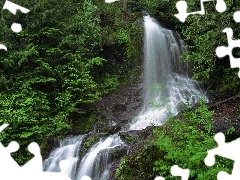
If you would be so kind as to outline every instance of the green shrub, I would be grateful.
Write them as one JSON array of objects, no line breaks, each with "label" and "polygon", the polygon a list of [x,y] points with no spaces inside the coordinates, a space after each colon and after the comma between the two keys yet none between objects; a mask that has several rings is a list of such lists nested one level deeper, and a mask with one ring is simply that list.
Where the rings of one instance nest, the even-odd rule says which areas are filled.
[{"label": "green shrub", "polygon": [[185,169],[186,168],[190,169],[190,179],[204,180],[209,179],[216,179],[218,171],[225,171],[231,174],[232,165],[232,161],[225,159],[221,157],[216,157],[216,162],[214,166],[210,167],[206,166],[203,159],[207,156],[207,151],[216,147],[217,145],[214,140],[213,136],[213,132],[211,132],[212,126],[212,118],[213,112],[208,110],[207,106],[201,101],[199,105],[195,110],[189,109],[184,112],[181,118],[176,120],[171,119],[164,125],[162,130],[155,130],[154,134],[157,136],[156,146],[157,146],[162,154],[164,154],[163,158],[158,159],[154,164],[154,171],[159,173],[159,174],[167,179],[177,179],[172,176],[170,172],[170,168],[175,164]]},{"label": "green shrub", "polygon": [[[165,177],[166,180],[173,179],[179,179],[179,177],[174,177],[170,174],[172,165],[177,165],[182,168],[186,169],[186,168],[190,169],[190,175],[189,180],[197,180],[216,179],[219,171],[224,171],[230,174],[233,167],[233,161],[224,158],[219,156],[215,156],[216,162],[214,166],[210,167],[205,165],[204,160],[207,155],[207,151],[218,146],[214,139],[214,134],[212,130],[212,121],[213,111],[210,111],[205,103],[201,101],[196,109],[190,108],[187,109],[176,117],[169,120],[161,127],[157,127],[154,131],[154,136],[149,139],[145,140],[145,146],[136,153],[132,155],[123,158],[120,166],[117,170],[115,175],[116,179],[124,180],[126,179],[130,180],[141,179],[153,179],[158,175]],[[235,128],[231,128],[226,132],[226,136],[231,135]]]},{"label": "green shrub", "polygon": [[138,179],[150,180],[154,179],[156,176],[155,172],[153,170],[153,162],[161,156],[157,147],[153,145],[149,146],[146,146],[141,149],[136,153],[132,155],[122,158],[120,167],[118,168],[116,172],[115,177],[117,180],[140,180]]}]

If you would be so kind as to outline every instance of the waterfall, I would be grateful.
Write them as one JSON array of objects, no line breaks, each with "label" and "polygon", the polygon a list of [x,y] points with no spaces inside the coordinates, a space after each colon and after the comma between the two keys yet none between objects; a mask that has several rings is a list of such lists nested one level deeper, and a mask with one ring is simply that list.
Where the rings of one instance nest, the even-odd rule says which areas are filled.
[{"label": "waterfall", "polygon": [[70,164],[67,170],[66,171],[66,175],[67,175],[73,180],[75,179],[77,167],[77,163],[79,159],[79,151],[81,150],[81,146],[82,142],[86,135],[81,135],[74,137],[65,139],[60,141],[60,145],[59,148],[55,149],[50,155],[43,163],[43,170],[45,171],[56,172],[60,172],[60,169],[59,164],[61,160],[67,159],[70,163]]},{"label": "waterfall", "polygon": [[130,130],[140,130],[152,125],[161,125],[167,120],[170,115],[176,115],[179,111],[184,102],[190,105],[195,104],[200,98],[204,98],[207,102],[206,96],[201,92],[197,86],[197,82],[188,77],[188,69],[187,64],[182,63],[180,59],[181,56],[187,49],[185,44],[178,33],[161,27],[155,20],[148,15],[144,17],[144,95],[145,93],[144,104],[140,113],[130,124]]},{"label": "waterfall", "polygon": [[78,172],[78,175],[76,180],[80,180],[84,176],[88,176],[92,178],[92,180],[104,180],[108,179],[109,172],[111,164],[109,161],[110,160],[108,154],[109,154],[109,150],[116,147],[117,146],[124,145],[124,143],[117,134],[113,134],[115,135],[110,136],[104,140],[102,139],[96,144],[92,146],[92,147],[87,154],[83,157],[81,162],[80,164],[80,168]]},{"label": "waterfall", "polygon": [[60,141],[60,147],[55,150],[51,153],[49,158],[44,161],[43,166],[44,171],[56,172],[60,172],[59,163],[62,160],[66,159],[70,161],[70,165],[65,173],[73,180],[82,180],[82,178],[86,176],[91,177],[92,180],[104,180],[108,179],[110,173],[109,172],[111,167],[111,163],[109,153],[110,150],[118,146],[124,145],[124,143],[117,134],[115,134],[110,136],[105,139],[101,138],[99,142],[93,145],[83,158],[82,157],[81,162],[79,158],[79,153],[81,149],[81,145],[83,140],[86,135],[81,135],[76,137],[64,139],[65,140]]},{"label": "waterfall", "polygon": [[[207,102],[208,100],[204,94],[204,93],[199,90],[197,82],[188,77],[188,66],[180,61],[180,57],[187,49],[185,44],[178,33],[161,27],[154,19],[149,16],[144,16],[144,30],[145,28],[144,39],[144,104],[140,113],[128,126],[128,130],[140,130],[153,125],[161,125],[167,120],[170,115],[175,115],[180,111],[182,103],[187,103],[191,106],[203,97]],[[67,174],[72,180],[83,180],[83,177],[87,176],[94,180],[106,180],[110,178],[109,176],[112,163],[110,155],[109,156],[111,150],[118,146],[125,146],[125,144],[120,138],[117,133],[106,138],[102,138],[90,148],[88,152],[80,159],[79,154],[82,142],[86,135],[82,135],[60,141],[60,147],[55,150],[51,153],[49,158],[44,161],[44,171],[60,171],[58,164],[62,160],[66,159],[71,161]]]}]

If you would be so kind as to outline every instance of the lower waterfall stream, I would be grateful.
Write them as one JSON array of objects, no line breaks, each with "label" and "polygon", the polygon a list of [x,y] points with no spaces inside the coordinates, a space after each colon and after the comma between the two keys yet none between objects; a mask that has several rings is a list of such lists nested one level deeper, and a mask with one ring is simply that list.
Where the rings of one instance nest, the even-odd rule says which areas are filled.
[{"label": "lower waterfall stream", "polygon": [[[138,116],[136,117],[127,125],[129,130],[140,130],[144,129],[148,126],[157,125],[161,125],[167,120],[169,115],[176,115],[181,109],[180,104],[187,103],[193,106],[202,96],[207,102],[208,100],[204,94],[197,86],[197,82],[196,82],[187,76],[188,67],[180,61],[180,57],[187,49],[184,42],[178,33],[161,27],[154,19],[149,16],[145,16],[144,19],[144,96],[142,109]],[[109,180],[109,172],[111,169],[111,159],[109,156],[109,151],[118,146],[127,146],[117,133],[105,138],[101,138],[99,142],[95,143],[81,159],[79,157],[79,153],[81,150],[82,142],[86,135],[81,135],[65,139],[60,142],[60,147],[54,150],[44,162],[44,171],[52,171],[56,172],[60,171],[58,165],[60,161],[66,159],[70,161],[70,166],[66,173],[72,180],[81,180],[83,176],[88,176],[93,180]]]}]

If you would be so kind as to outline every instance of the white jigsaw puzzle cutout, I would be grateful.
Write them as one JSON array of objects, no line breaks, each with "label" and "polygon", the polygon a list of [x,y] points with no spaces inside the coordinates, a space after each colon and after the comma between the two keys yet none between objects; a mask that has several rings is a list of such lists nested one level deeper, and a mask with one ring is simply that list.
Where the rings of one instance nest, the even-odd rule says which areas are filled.
[{"label": "white jigsaw puzzle cutout", "polygon": [[[240,68],[240,58],[235,58],[232,53],[232,51],[235,47],[239,47],[240,49],[240,40],[234,40],[233,37],[233,31],[230,27],[226,28],[221,32],[225,32],[227,34],[228,46],[229,47],[221,46],[217,47],[216,50],[216,55],[220,58],[224,57],[228,55],[230,60],[230,67],[233,68]],[[236,23],[240,22],[240,11],[238,11],[234,13],[233,17]],[[240,78],[240,70],[238,73],[238,77]]]},{"label": "white jigsaw puzzle cutout", "polygon": [[[225,141],[225,136],[222,132],[215,134],[214,138],[218,145],[218,147],[207,151],[207,155],[204,160],[204,163],[208,166],[213,166],[215,163],[215,156],[217,155],[231,160],[234,161],[233,169],[232,170],[232,174],[229,174],[223,171],[220,171],[217,175],[217,180],[239,180],[240,174],[240,156],[239,152],[240,146],[240,138],[237,138],[237,139],[227,143]],[[188,169],[183,169],[176,165],[173,165],[171,169],[171,174],[174,176],[181,176],[181,180],[188,180],[190,172],[190,170]],[[154,180],[165,180],[165,178],[161,176],[157,176]]]},{"label": "white jigsaw puzzle cutout", "polygon": [[240,21],[240,11],[238,11],[234,13],[233,17],[235,22],[239,23]]},{"label": "white jigsaw puzzle cutout", "polygon": [[112,3],[117,1],[121,1],[119,0],[105,0],[105,3]]},{"label": "white jigsaw puzzle cutout", "polygon": [[[224,57],[227,55],[229,56],[230,62],[230,67],[233,68],[239,68],[240,70],[240,58],[235,58],[232,53],[232,50],[237,47],[240,48],[240,40],[234,40],[233,37],[233,30],[230,28],[228,27],[223,30],[227,35],[228,43],[228,47],[222,46],[216,48],[216,55],[220,58]],[[200,2],[201,6],[201,10],[199,11],[188,13],[187,12],[187,3],[185,0],[181,0],[176,3],[176,7],[178,11],[178,14],[175,14],[175,17],[179,19],[181,22],[185,22],[186,18],[190,15],[197,14],[204,15],[205,13],[204,7],[203,3],[209,1],[213,1],[211,0],[201,0]],[[222,12],[226,11],[227,7],[225,1],[223,0],[216,0],[217,2],[215,7],[218,12]],[[236,11],[233,15],[233,18],[235,22],[239,23],[240,21],[240,11]],[[240,71],[239,69],[238,76],[240,79]]]},{"label": "white jigsaw puzzle cutout", "polygon": [[[198,14],[200,15],[204,15],[205,13],[204,6],[203,2],[214,1],[212,0],[200,0],[201,10],[194,12],[187,13],[187,2],[185,0],[181,0],[176,3],[176,7],[178,11],[178,14],[175,14],[175,17],[179,19],[181,22],[185,22],[186,18],[190,15]],[[217,11],[222,13],[222,12],[226,11],[226,7],[227,8],[225,1],[224,3],[224,0],[216,0],[217,2],[215,7]]]},{"label": "white jigsaw puzzle cutout", "polygon": [[[190,170],[188,169],[183,169],[181,168],[177,165],[173,165],[171,168],[171,174],[176,177],[179,176],[181,177],[181,180],[188,180],[190,172]],[[154,180],[165,180],[165,178],[161,176],[157,176]]]},{"label": "white jigsaw puzzle cutout", "polygon": [[[19,149],[19,145],[16,141],[12,141],[6,148],[0,143],[0,179],[12,180],[19,179],[29,180],[36,179],[43,180],[72,180],[64,174],[65,170],[68,168],[69,162],[66,160],[62,160],[59,165],[61,170],[61,173],[51,172],[43,172],[42,167],[42,159],[39,146],[37,143],[33,142],[29,144],[28,149],[34,156],[31,160],[21,167],[17,163],[11,156],[11,153],[15,152]],[[240,175],[240,158],[238,158],[238,151],[240,148],[240,138],[228,143],[225,143],[225,137],[223,133],[219,133],[214,136],[216,142],[218,143],[218,147],[208,151],[208,154],[204,161],[207,166],[213,166],[215,163],[215,155],[219,155],[235,161],[233,168],[231,176],[227,172],[220,171],[217,176],[217,180],[235,180],[239,179]],[[233,32],[231,28],[226,28],[222,31],[227,33],[228,42],[229,46],[227,47],[221,46],[216,49],[216,53],[218,57],[223,57],[229,55],[232,68],[239,67],[240,69],[240,62],[238,63],[239,58],[234,58],[232,54],[232,49],[235,47],[240,47],[240,40],[232,40]],[[205,14],[204,6],[203,3],[211,0],[200,0],[201,10],[199,11],[187,13],[187,4],[185,0],[181,0],[176,3],[176,7],[179,13],[175,15],[181,22],[185,22],[186,18],[190,15],[198,14],[203,15]],[[188,180],[190,172],[190,169],[182,169],[177,165],[171,166],[171,174],[174,176],[180,176],[182,180]],[[24,13],[28,13],[30,10],[6,0],[3,9],[7,9],[14,14],[19,10]],[[217,0],[216,9],[219,12],[224,12],[226,9],[226,3],[222,0]],[[22,29],[21,24],[13,23],[11,29],[17,33],[23,30]],[[240,22],[240,10],[234,13],[233,17],[236,22]],[[0,132],[4,130],[9,124],[3,124],[0,128]],[[91,180],[91,178],[87,176],[83,176],[80,180]],[[165,178],[160,176],[156,176],[155,180],[165,180]],[[0,49],[3,49],[7,51],[7,47],[0,43]],[[106,3],[112,3],[120,0],[105,0]],[[240,79],[240,70],[238,75]]]},{"label": "white jigsaw puzzle cutout", "polygon": [[239,172],[240,166],[240,157],[239,153],[240,145],[240,139],[238,138],[235,140],[231,142],[227,143],[225,141],[225,137],[223,133],[217,133],[214,138],[217,143],[218,143],[218,147],[210,150],[208,150],[208,154],[204,161],[207,166],[213,166],[215,163],[215,155],[218,155],[234,161],[233,169],[232,170],[232,174],[230,175],[227,173],[223,171],[220,171],[217,176],[217,179],[220,180],[239,180],[240,174],[240,170]]},{"label": "white jigsaw puzzle cutout", "polygon": [[[7,0],[6,0],[4,6],[3,5],[3,10],[6,9],[12,13],[12,14],[16,15],[17,10],[20,10],[21,12],[26,14],[26,13],[30,12],[30,10],[26,8],[11,2]],[[13,32],[18,33],[22,31],[22,27],[21,24],[17,23],[13,23],[11,27],[11,28]],[[0,44],[0,49],[2,49],[6,51],[7,51],[7,47],[3,44]]]},{"label": "white jigsaw puzzle cutout", "polygon": [[[61,172],[43,172],[43,168],[42,163],[43,163],[39,145],[35,142],[30,143],[28,146],[28,151],[33,154],[34,157],[29,161],[21,167],[18,164],[11,156],[11,153],[15,152],[19,149],[19,145],[16,141],[12,141],[7,147],[4,147],[0,141],[0,179],[9,180],[14,180],[18,179],[23,180],[34,180],[32,179],[39,180],[72,180],[68,176],[64,174],[67,169],[69,166],[69,161],[67,160],[62,160],[59,165],[61,170]],[[2,132],[8,125],[9,124],[4,124],[0,126],[0,132]],[[91,178],[87,176],[83,176],[80,180],[91,180]]]}]

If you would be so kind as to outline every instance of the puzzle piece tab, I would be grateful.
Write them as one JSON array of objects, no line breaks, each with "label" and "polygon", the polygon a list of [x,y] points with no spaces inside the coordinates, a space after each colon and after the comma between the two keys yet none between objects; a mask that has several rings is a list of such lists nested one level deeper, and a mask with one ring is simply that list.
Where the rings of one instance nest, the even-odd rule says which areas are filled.
[{"label": "puzzle piece tab", "polygon": [[240,11],[238,11],[234,13],[233,17],[235,22],[239,23],[240,21]]},{"label": "puzzle piece tab", "polygon": [[[64,174],[64,173],[69,166],[70,162],[66,160],[62,160],[59,165],[60,165],[61,172],[60,173],[52,172],[43,172],[42,159],[42,158],[39,145],[35,142],[30,143],[28,147],[29,152],[33,154],[34,156],[33,158],[21,167],[18,164],[11,156],[11,153],[15,152],[19,149],[19,145],[16,141],[12,141],[7,147],[4,147],[0,141],[0,179],[11,180],[21,179],[28,180],[34,180],[32,179],[41,180],[71,180],[68,176]],[[0,126],[0,132],[2,132],[8,125],[9,124],[4,124]]]},{"label": "puzzle piece tab", "polygon": [[157,176],[157,178],[156,176],[154,180],[164,180],[166,179],[160,176]]},{"label": "puzzle piece tab", "polygon": [[42,162],[42,158],[39,145],[35,142],[33,142],[29,144],[28,147],[29,152],[34,155],[34,157],[21,167],[21,172],[25,172],[26,173],[30,172],[34,174],[39,173],[41,173],[43,170]]},{"label": "puzzle piece tab", "polygon": [[[181,168],[177,165],[173,165],[171,168],[171,174],[176,177],[176,176],[180,176],[181,178],[181,180],[188,180],[190,172],[190,170],[188,169],[183,169]],[[153,180],[164,180],[166,179],[160,176],[158,176]]]},{"label": "puzzle piece tab", "polygon": [[4,130],[8,125],[9,127],[9,124],[4,124],[0,126],[0,132]]},{"label": "puzzle piece tab", "polygon": [[[179,19],[181,22],[185,22],[186,18],[190,15],[197,14],[204,15],[205,13],[204,7],[203,3],[205,2],[212,1],[214,0],[200,0],[201,10],[199,11],[187,13],[187,2],[185,0],[181,0],[176,3],[176,7],[178,11],[178,14],[175,14],[175,17]],[[222,12],[226,11],[226,7],[227,8],[225,1],[224,3],[224,0],[217,0],[216,6],[215,7],[218,12]]]},{"label": "puzzle piece tab", "polygon": [[[17,162],[11,157],[11,153],[16,152],[19,148],[19,144],[17,142],[13,141],[6,147],[4,147],[0,142],[0,175],[3,177],[5,177],[13,174],[11,173],[15,171],[16,168],[16,173],[19,172],[19,166]],[[2,179],[1,177],[0,179]]]},{"label": "puzzle piece tab", "polygon": [[[15,15],[16,15],[17,10],[20,10],[21,12],[26,14],[26,13],[30,12],[30,10],[26,8],[11,2],[7,0],[6,1],[3,7],[3,10],[6,9]],[[18,33],[22,31],[22,27],[21,24],[17,23],[13,23],[11,27],[12,31],[16,33]],[[3,44],[0,44],[0,49],[2,49],[6,51],[7,51],[7,47]]]},{"label": "puzzle piece tab", "polygon": [[105,0],[105,3],[112,3],[116,1],[120,1],[118,0]]},{"label": "puzzle piece tab", "polygon": [[6,9],[8,10],[15,15],[16,15],[17,10],[19,10],[23,13],[27,13],[31,11],[30,10],[26,8],[11,2],[7,0],[6,1],[3,7],[3,10]]},{"label": "puzzle piece tab", "polygon": [[217,178],[219,180],[238,180],[240,176],[240,170],[239,172],[240,166],[240,157],[239,153],[240,145],[240,140],[239,138],[231,142],[227,143],[225,143],[225,137],[223,133],[217,133],[214,138],[217,143],[218,143],[218,147],[210,150],[208,150],[208,154],[204,160],[205,164],[208,166],[213,166],[215,163],[215,155],[218,155],[234,161],[233,170],[232,169],[232,173],[230,176],[228,173],[221,171],[218,173]]},{"label": "puzzle piece tab", "polygon": [[[216,55],[220,58],[225,56],[228,55],[230,60],[230,64],[231,68],[240,68],[240,58],[234,58],[234,55],[233,57],[232,52],[233,48],[238,47],[240,47],[240,40],[235,40],[231,39],[233,38],[233,30],[230,28],[226,28],[222,31],[225,32],[227,35],[228,43],[228,47],[222,46],[216,48]],[[238,77],[240,78],[240,70],[238,73]]]}]

